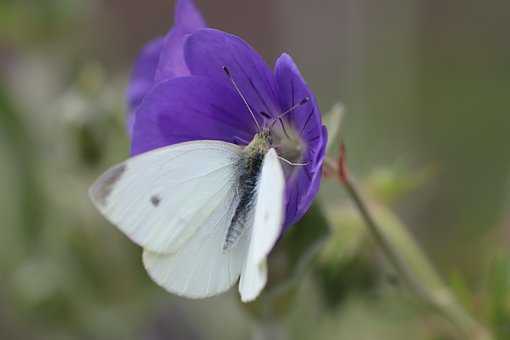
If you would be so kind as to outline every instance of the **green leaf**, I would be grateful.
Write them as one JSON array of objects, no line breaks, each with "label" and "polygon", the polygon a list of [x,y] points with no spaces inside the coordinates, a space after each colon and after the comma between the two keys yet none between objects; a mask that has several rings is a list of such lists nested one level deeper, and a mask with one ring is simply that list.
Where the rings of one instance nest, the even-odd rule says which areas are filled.
[{"label": "green leaf", "polygon": [[365,293],[374,288],[377,283],[377,270],[374,266],[367,247],[368,236],[366,227],[355,210],[348,208],[341,207],[327,210],[327,215],[332,232],[321,252],[314,271],[314,277],[318,283],[325,306],[333,309],[339,306],[349,294],[358,292]]},{"label": "green leaf", "polygon": [[345,110],[343,104],[337,102],[328,113],[324,116],[323,121],[325,126],[328,132],[328,140],[326,148],[326,154],[330,153],[333,149],[337,143],[341,125]]},{"label": "green leaf", "polygon": [[371,196],[379,202],[387,204],[391,204],[400,199],[407,194],[418,189],[427,183],[436,173],[436,169],[434,166],[430,166],[417,170],[412,171],[401,164],[396,164],[395,166],[376,169],[366,180],[364,184]]}]

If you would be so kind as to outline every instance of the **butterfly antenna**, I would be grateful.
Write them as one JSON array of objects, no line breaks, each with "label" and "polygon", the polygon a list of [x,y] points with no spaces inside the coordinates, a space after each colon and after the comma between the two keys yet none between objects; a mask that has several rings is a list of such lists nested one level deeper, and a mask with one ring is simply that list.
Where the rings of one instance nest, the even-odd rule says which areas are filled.
[{"label": "butterfly antenna", "polygon": [[[281,120],[284,116],[288,114],[294,110],[309,102],[310,101],[310,97],[306,96],[308,97],[303,98],[300,102],[294,105],[282,113],[277,116],[271,124],[271,127],[273,127],[277,120],[281,121]],[[283,126],[283,121],[282,124]]]},{"label": "butterfly antenna", "polygon": [[243,101],[250,113],[258,129],[258,132],[262,130],[260,125],[257,119],[256,118],[254,113],[240,89],[236,82],[233,78],[229,70],[226,66],[223,66],[223,69],[226,74],[234,87],[236,91]]}]

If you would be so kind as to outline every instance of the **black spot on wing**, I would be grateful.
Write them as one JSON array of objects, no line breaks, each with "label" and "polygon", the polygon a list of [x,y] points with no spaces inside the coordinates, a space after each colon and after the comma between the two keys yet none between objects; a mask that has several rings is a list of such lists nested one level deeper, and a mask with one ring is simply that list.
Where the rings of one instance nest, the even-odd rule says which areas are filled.
[{"label": "black spot on wing", "polygon": [[122,176],[126,170],[126,166],[124,163],[113,167],[106,172],[98,181],[93,187],[91,191],[91,195],[94,201],[103,206],[106,205],[107,200],[112,191],[116,184]]},{"label": "black spot on wing", "polygon": [[150,200],[152,205],[155,207],[159,206],[160,202],[161,202],[161,198],[157,195],[152,195],[154,196],[151,196]]}]

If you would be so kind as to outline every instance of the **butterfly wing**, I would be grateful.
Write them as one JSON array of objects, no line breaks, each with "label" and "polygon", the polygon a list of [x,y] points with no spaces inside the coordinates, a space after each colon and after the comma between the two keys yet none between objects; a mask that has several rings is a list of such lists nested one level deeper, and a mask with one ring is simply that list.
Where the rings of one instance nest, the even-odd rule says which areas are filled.
[{"label": "butterfly wing", "polygon": [[222,247],[227,230],[234,213],[233,207],[226,204],[222,208],[226,213],[217,215],[211,219],[207,228],[200,228],[195,235],[174,254],[160,254],[145,250],[143,256],[144,266],[153,280],[168,291],[183,296],[191,298],[204,298],[221,293],[229,289],[237,280],[242,269],[248,247],[246,232],[234,247],[225,252]]},{"label": "butterfly wing", "polygon": [[277,240],[280,234],[284,218],[284,197],[285,181],[283,172],[277,155],[275,149],[270,149],[266,154],[262,163],[262,167],[257,186],[257,190],[253,224],[249,238],[249,247],[246,259],[241,275],[239,286],[242,302],[248,302],[254,300],[259,294],[265,285],[267,280],[267,268],[266,259]]},{"label": "butterfly wing", "polygon": [[115,225],[132,240],[147,250],[157,253],[173,253],[180,249],[200,228],[210,229],[212,221],[226,218],[225,202],[232,203],[236,186],[236,163],[239,159],[241,151],[238,146],[220,141],[193,141],[160,148],[132,158],[108,170],[90,189],[90,197],[95,205],[109,221]]}]

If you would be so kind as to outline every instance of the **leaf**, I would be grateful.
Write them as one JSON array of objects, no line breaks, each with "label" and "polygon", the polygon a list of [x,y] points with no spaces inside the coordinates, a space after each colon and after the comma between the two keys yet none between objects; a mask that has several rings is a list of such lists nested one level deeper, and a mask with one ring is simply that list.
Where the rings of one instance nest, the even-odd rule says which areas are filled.
[{"label": "leaf", "polygon": [[336,207],[332,209],[328,209],[326,214],[332,230],[331,235],[322,249],[318,259],[317,264],[314,268],[314,277],[317,281],[326,306],[330,308],[337,308],[350,293],[357,292],[365,293],[373,289],[377,283],[378,274],[370,255],[367,245],[368,237],[367,230],[357,212],[352,209],[344,207]]},{"label": "leaf", "polygon": [[411,170],[397,163],[396,166],[390,167],[379,168],[372,172],[365,182],[365,186],[375,200],[387,204],[391,204],[400,199],[407,194],[418,189],[427,183],[437,172],[435,166],[429,166],[416,170]]},{"label": "leaf", "polygon": [[330,152],[337,142],[340,129],[345,110],[343,104],[339,103],[336,103],[329,112],[325,115],[323,120],[325,125],[328,132],[328,140],[326,148],[326,155]]}]

